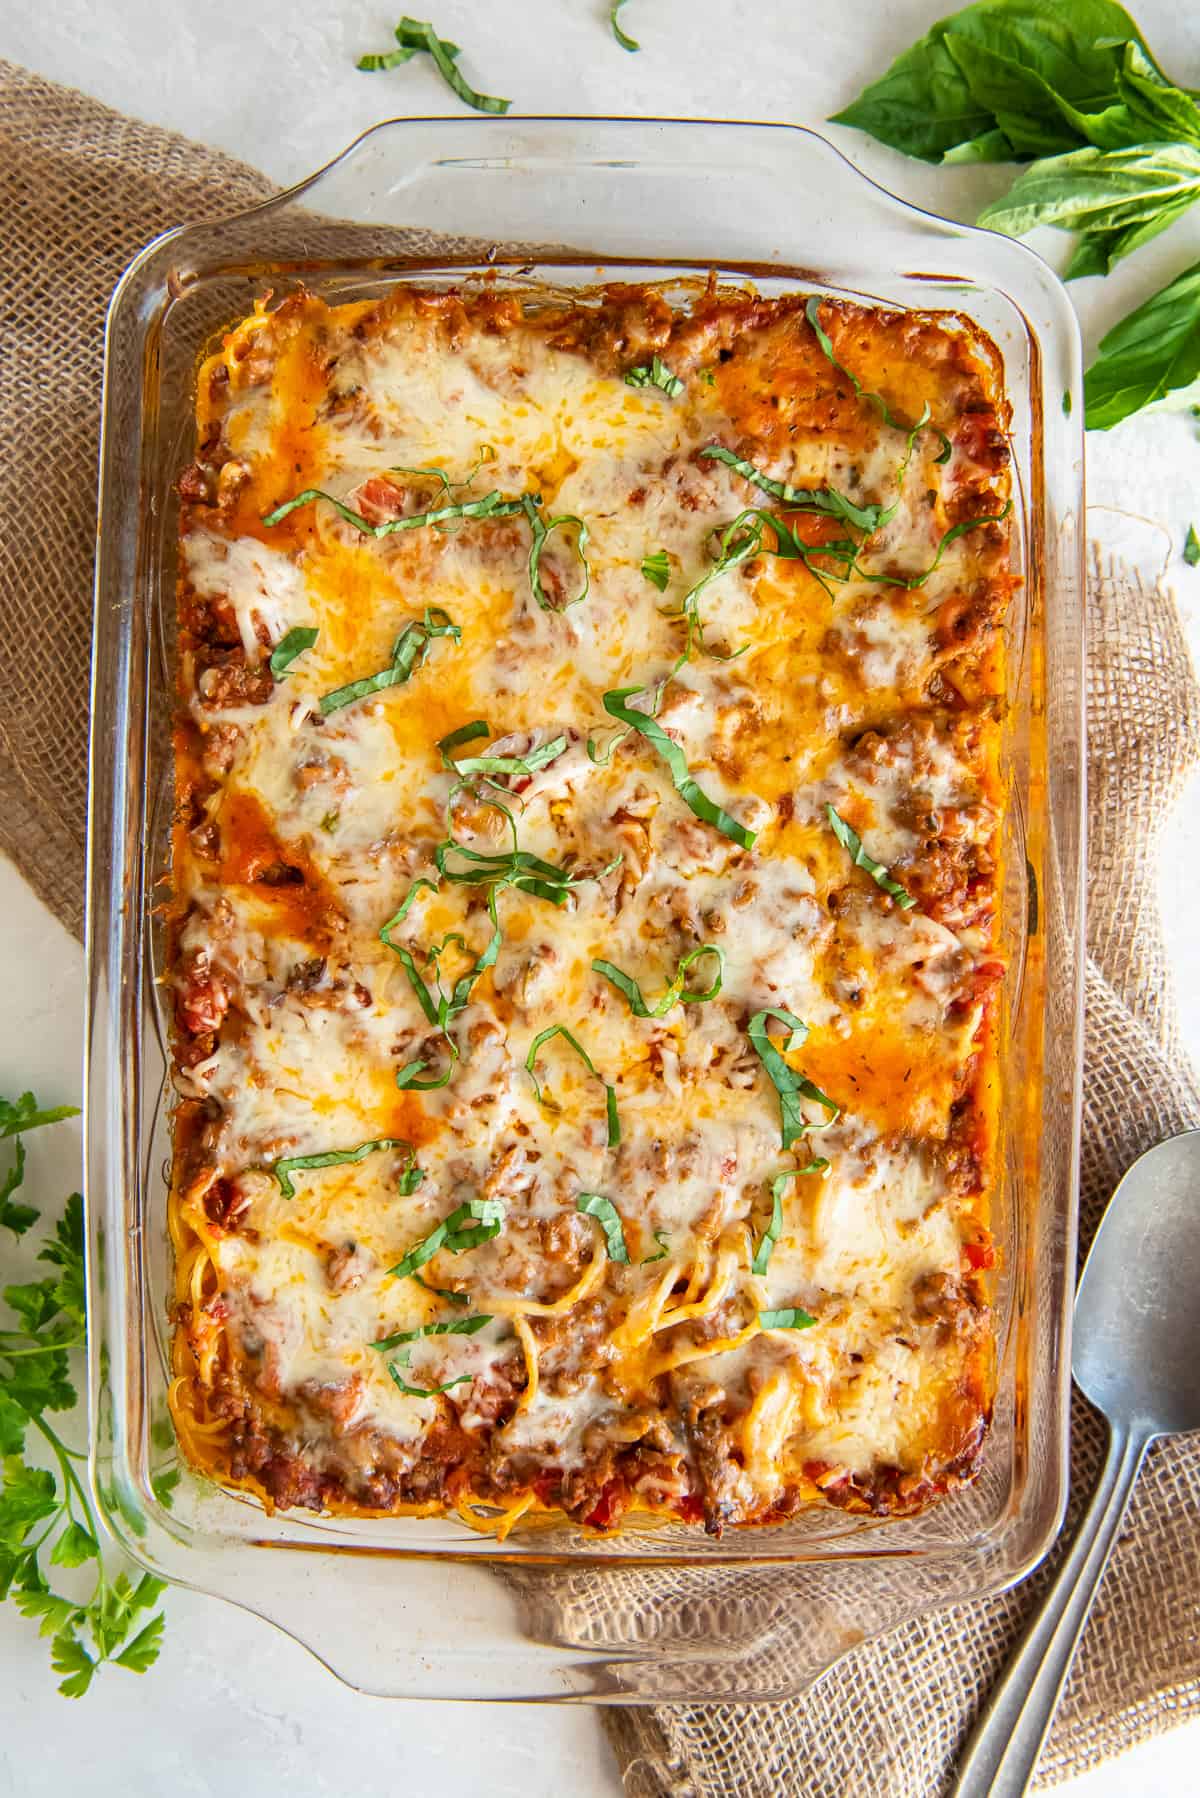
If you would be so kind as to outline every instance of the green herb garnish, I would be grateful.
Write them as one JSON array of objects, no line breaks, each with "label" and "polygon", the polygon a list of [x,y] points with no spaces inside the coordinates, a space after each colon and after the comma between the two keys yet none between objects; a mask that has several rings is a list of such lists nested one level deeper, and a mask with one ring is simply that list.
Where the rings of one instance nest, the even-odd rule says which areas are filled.
[{"label": "green herb garnish", "polygon": [[642,735],[658,752],[666,764],[678,793],[694,815],[711,825],[744,849],[752,848],[758,833],[746,827],[706,795],[689,772],[684,753],[651,714],[631,708],[626,702],[648,690],[645,686],[633,686],[624,689],[606,692],[603,697],[604,708],[613,718]]},{"label": "green herb garnish", "polygon": [[[778,1095],[780,1108],[781,1139],[783,1150],[789,1150],[795,1141],[812,1131],[827,1128],[841,1115],[841,1108],[804,1075],[796,1072],[784,1061],[782,1053],[801,1047],[808,1037],[808,1027],[802,1020],[784,1008],[767,1008],[754,1014],[747,1028],[748,1037]],[[830,1114],[823,1122],[817,1123],[805,1118],[799,1102],[803,1099],[818,1104]],[[788,1033],[778,1048],[769,1033],[768,1024],[771,1018],[783,1024]]]},{"label": "green herb garnish", "polygon": [[602,1080],[606,1096],[606,1115],[608,1131],[608,1147],[619,1147],[621,1136],[615,1087],[602,1079],[586,1051],[569,1029],[562,1025],[553,1025],[541,1031],[531,1043],[524,1065],[532,1080],[536,1097],[540,1105],[546,1102],[536,1071],[536,1058],[541,1048],[555,1037],[561,1036],[578,1055],[591,1075]]},{"label": "green herb garnish", "polygon": [[701,457],[719,461],[730,467],[753,485],[794,509],[833,517],[869,534],[875,531],[884,519],[885,508],[878,505],[859,506],[838,490],[829,488],[799,488],[766,475],[751,462],[718,445],[709,445],[699,452]]},{"label": "green herb garnish", "polygon": [[439,1288],[431,1285],[423,1279],[419,1273],[413,1273],[408,1276],[425,1291],[448,1302],[461,1306],[469,1304],[470,1300],[468,1295],[451,1290]]},{"label": "green herb garnish", "polygon": [[642,577],[655,586],[660,593],[665,591],[670,579],[670,567],[667,553],[663,548],[643,558],[641,565]]},{"label": "green herb garnish", "polygon": [[577,1195],[576,1211],[594,1218],[600,1225],[604,1236],[608,1257],[613,1262],[627,1264],[629,1260],[621,1219],[615,1207],[607,1197],[594,1193],[584,1192]]},{"label": "green herb garnish", "polygon": [[625,384],[635,388],[656,387],[670,397],[678,397],[684,390],[684,382],[672,373],[658,356],[654,355],[649,365],[638,365],[627,370],[624,376]]},{"label": "green herb garnish", "polygon": [[769,1186],[772,1199],[772,1210],[770,1220],[756,1247],[751,1266],[752,1273],[760,1278],[765,1275],[783,1224],[783,1194],[787,1185],[797,1177],[825,1171],[830,1165],[825,1157],[815,1157],[802,1168],[784,1170],[772,1179]]},{"label": "green herb garnish", "polygon": [[643,1258],[640,1265],[644,1266],[666,1259],[669,1253],[669,1246],[665,1234],[656,1230],[653,1234],[658,1248],[656,1253]]},{"label": "green herb garnish", "polygon": [[406,683],[425,660],[433,639],[450,636],[456,643],[461,641],[461,630],[442,609],[426,607],[423,621],[410,621],[396,638],[389,666],[383,670],[350,683],[321,697],[318,705],[324,717],[372,693]]},{"label": "green herb garnish", "polygon": [[502,1228],[506,1213],[504,1204],[498,1200],[469,1200],[459,1206],[428,1235],[409,1250],[399,1263],[387,1270],[389,1275],[399,1278],[413,1275],[441,1250],[457,1254],[474,1248],[498,1235]]},{"label": "green herb garnish", "polygon": [[275,1162],[269,1170],[277,1179],[282,1197],[290,1200],[295,1197],[295,1188],[290,1176],[294,1171],[326,1168],[338,1165],[358,1164],[373,1153],[392,1148],[403,1148],[411,1151],[411,1146],[403,1139],[380,1138],[368,1141],[351,1150],[333,1150],[311,1155],[281,1158]]},{"label": "green herb garnish", "polygon": [[475,720],[441,739],[437,743],[445,768],[466,779],[473,775],[505,775],[530,776],[554,761],[567,748],[568,738],[562,734],[530,750],[523,756],[474,756],[455,761],[450,754],[451,750],[477,738],[491,736],[490,727],[485,720]]},{"label": "green herb garnish", "polygon": [[787,1329],[804,1329],[816,1324],[817,1319],[806,1311],[798,1307],[760,1311],[759,1322],[762,1330]]},{"label": "green herb garnish", "polygon": [[1189,524],[1186,539],[1182,553],[1184,561],[1190,566],[1200,565],[1200,538],[1197,534],[1194,524]]},{"label": "green herb garnish", "polygon": [[331,505],[343,520],[373,539],[381,539],[400,532],[429,527],[438,527],[452,520],[482,520],[512,516],[525,510],[525,501],[538,496],[525,495],[515,499],[504,499],[496,489],[475,501],[451,504],[374,524],[328,492],[317,489],[307,489],[263,516],[262,523],[271,528],[302,506],[322,499]]},{"label": "green herb garnish", "polygon": [[[585,553],[589,535],[586,523],[577,515],[561,515],[544,522],[537,502],[532,496],[525,495],[521,503],[531,528],[532,538],[528,562],[528,577],[534,598],[543,611],[562,611],[583,601],[587,596],[590,586],[590,569]],[[552,532],[561,527],[574,527],[576,532],[576,552],[583,571],[583,584],[580,591],[571,599],[564,600],[560,607],[553,606],[542,588],[540,573],[541,558],[546,543]]]},{"label": "green herb garnish", "polygon": [[473,1373],[457,1376],[442,1384],[429,1388],[423,1388],[407,1383],[398,1370],[398,1363],[388,1363],[388,1372],[394,1383],[403,1394],[420,1398],[427,1398],[440,1395],[464,1383],[469,1383],[474,1377]]},{"label": "green herb garnish", "polygon": [[404,1344],[409,1344],[432,1337],[447,1335],[474,1335],[494,1320],[490,1314],[476,1314],[466,1318],[430,1323],[411,1330],[399,1332],[373,1342],[371,1346],[380,1352],[389,1352]]},{"label": "green herb garnish", "polygon": [[615,39],[622,48],[630,52],[636,52],[640,50],[640,44],[625,33],[621,28],[618,21],[618,13],[622,6],[626,4],[626,0],[614,0],[609,13],[609,21]]},{"label": "green herb garnish", "polygon": [[[86,1341],[84,1217],[81,1195],[72,1194],[38,1257],[50,1270],[46,1278],[5,1287],[3,1296],[14,1315],[13,1326],[0,1332],[0,1597],[11,1596],[18,1610],[51,1638],[50,1657],[63,1696],[82,1697],[103,1662],[141,1673],[158,1657],[164,1624],[162,1613],[145,1618],[165,1590],[163,1582],[146,1573],[134,1584],[125,1571],[112,1576],[104,1563],[103,1541],[80,1453],[66,1443],[47,1415],[71,1409],[78,1400],[70,1375],[69,1352],[82,1348]],[[0,1221],[19,1236],[27,1232],[41,1216],[37,1207],[13,1201],[24,1173],[23,1133],[77,1114],[75,1106],[40,1109],[32,1093],[13,1101],[0,1099],[0,1136],[15,1137],[16,1159],[0,1190]],[[50,1586],[54,1568],[79,1569],[91,1564],[94,1576],[90,1591],[67,1597]],[[28,1465],[24,1440],[32,1430],[54,1458],[55,1471]],[[172,1474],[154,1476],[168,1503]]]},{"label": "green herb garnish", "polygon": [[916,900],[900,883],[893,879],[884,865],[875,860],[867,853],[857,832],[845,821],[831,804],[827,802],[825,810],[831,827],[840,844],[846,849],[855,865],[863,868],[882,889],[895,898],[902,909],[909,910],[915,906]]},{"label": "green herb garnish", "polygon": [[406,16],[395,27],[394,32],[399,48],[391,52],[363,55],[355,65],[360,71],[375,72],[399,67],[421,51],[428,53],[446,83],[461,100],[475,110],[494,115],[506,114],[511,104],[510,100],[487,95],[472,88],[454,64],[460,53],[459,46],[441,38],[430,23],[416,20]]},{"label": "green herb garnish", "polygon": [[290,629],[275,647],[269,659],[270,671],[277,681],[283,678],[296,658],[316,643],[319,633],[316,627],[297,626]]},{"label": "green herb garnish", "polygon": [[[626,998],[632,1014],[640,1018],[661,1018],[678,1003],[701,1003],[713,999],[721,991],[724,967],[724,950],[715,945],[704,944],[680,958],[672,981],[657,1001],[650,1005],[636,980],[607,960],[595,959],[590,966],[615,986]],[[686,989],[685,982],[688,969],[700,958],[710,954],[717,958],[717,971],[711,985],[703,990]]]},{"label": "green herb garnish", "polygon": [[416,1164],[415,1150],[411,1149],[398,1183],[399,1196],[410,1196],[414,1193],[425,1178],[425,1171]]}]

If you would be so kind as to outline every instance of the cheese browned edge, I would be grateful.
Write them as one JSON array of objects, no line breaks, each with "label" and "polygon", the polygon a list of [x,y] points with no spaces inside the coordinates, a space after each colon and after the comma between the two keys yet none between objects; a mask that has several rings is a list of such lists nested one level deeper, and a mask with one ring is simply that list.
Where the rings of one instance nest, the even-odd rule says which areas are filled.
[{"label": "cheese browned edge", "polygon": [[[174,1420],[193,1466],[272,1505],[356,1513],[447,1512],[503,1533],[523,1514],[612,1528],[631,1510],[706,1526],[773,1522],[814,1504],[907,1515],[977,1470],[994,1384],[988,1213],[996,1159],[1000,752],[1009,567],[1007,405],[995,346],[964,318],[821,301],[824,351],[799,294],[773,299],[710,282],[687,293],[618,285],[589,295],[391,288],[383,299],[332,307],[301,291],[240,321],[198,371],[198,457],[181,478],[177,767],[169,957],[177,1099],[169,1216],[176,1259]],[[432,944],[448,991],[489,941],[486,885],[421,886],[388,944],[378,933],[434,865],[453,783],[435,744],[476,718],[491,732],[454,753],[523,756],[562,736],[563,749],[531,776],[499,776],[524,849],[573,875],[564,906],[510,886],[495,897],[502,946],[447,1029],[459,1055],[440,1091],[397,1090],[398,1069],[447,1064],[397,949],[433,984]],[[703,790],[757,839],[749,850],[691,813],[652,742],[633,731],[616,744],[604,692],[663,681],[685,648],[679,601],[714,564],[720,528],[752,506],[780,515],[805,544],[860,541],[857,566],[779,557],[773,535],[699,594],[705,636],[661,692],[658,716]],[[553,532],[540,563],[546,611],[530,590],[530,524],[522,513],[367,536],[321,499],[264,520],[305,488],[325,489],[375,524],[494,492],[585,520],[590,587],[583,602],[574,526]],[[775,1008],[804,1020],[810,1035],[786,1059],[842,1108],[838,1121],[781,1149],[780,1100],[746,1034],[753,1015]],[[604,957],[658,998],[682,956],[705,943],[724,950],[721,993],[644,1020],[590,963]],[[778,480],[895,510],[873,535],[779,501],[703,450],[715,444]],[[433,639],[411,679],[322,716],[319,697],[388,665],[397,636],[436,607],[462,632]],[[501,1232],[399,1279],[388,1271],[462,1203],[499,1200]],[[507,847],[497,790],[478,780],[451,803],[454,836],[484,854]],[[916,904],[906,909],[852,860],[829,826],[830,803]],[[784,1184],[781,1233],[763,1276],[751,1272],[778,1173],[829,1162]],[[603,1194],[619,1214],[629,1262],[610,1260],[600,1222],[577,1211],[580,1193]],[[293,1176],[288,1199],[275,1162],[385,1140],[395,1145]],[[482,1314],[492,1321],[381,1353],[379,1338]],[[559,1023],[576,1035],[597,1075],[558,1036],[538,1054],[541,1101],[524,1064],[535,1036]],[[297,625],[319,635],[276,679],[270,652]],[[682,393],[623,379],[658,356]],[[603,1081],[615,1089],[622,1141],[608,1147]],[[815,1319],[805,1328],[763,1328],[762,1314],[793,1310]],[[669,557],[665,595],[641,571],[658,550]],[[694,964],[692,988],[711,985],[713,956]]]}]

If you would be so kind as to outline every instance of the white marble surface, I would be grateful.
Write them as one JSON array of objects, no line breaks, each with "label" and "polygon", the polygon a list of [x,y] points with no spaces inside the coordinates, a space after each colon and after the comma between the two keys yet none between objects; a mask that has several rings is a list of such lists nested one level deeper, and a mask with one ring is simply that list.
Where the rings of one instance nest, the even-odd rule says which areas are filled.
[{"label": "white marble surface", "polygon": [[[200,1798],[276,1786],[305,1798],[383,1798],[397,1790],[470,1798],[481,1789],[512,1798],[614,1798],[620,1787],[594,1712],[584,1709],[386,1703],[354,1696],[270,1627],[214,1601],[175,1592],[162,1662],[144,1681],[116,1674],[77,1710],[55,1696],[43,1646],[10,1607],[0,1608],[0,1686],[8,1699],[0,1742],[0,1791],[53,1798],[84,1784],[98,1798]],[[52,6],[22,7],[0,4],[0,53],[136,114],[216,144],[286,182],[306,174],[381,116],[451,111],[454,105],[421,60],[391,75],[362,76],[352,66],[359,51],[386,46],[395,8],[378,3],[303,9],[283,0],[262,0],[252,9],[217,0],[53,0]],[[640,56],[624,55],[606,33],[607,0],[494,0],[486,10],[463,0],[437,0],[437,27],[463,44],[466,72],[487,90],[512,96],[515,111],[730,117],[820,123],[942,10],[928,0],[843,0],[833,8],[801,0],[771,8],[750,0],[631,0],[622,22],[644,45]],[[1200,576],[1178,558],[1188,520],[1200,520],[1200,443],[1190,418],[1156,416],[1088,441],[1093,524],[1176,585],[1194,653],[1200,654]],[[0,969],[7,1026],[0,1041],[0,1092],[33,1084],[48,1102],[78,1096],[82,992],[81,952],[6,864],[0,863]],[[1193,793],[1180,816],[1162,876],[1162,895],[1189,1049],[1200,1061],[1200,954],[1191,918],[1200,877],[1200,793]],[[1200,255],[1200,206],[1114,276],[1075,288],[1089,350],[1115,318]],[[1073,1798],[1163,1798],[1195,1791],[1200,1725],[1190,1725],[1062,1789]],[[846,131],[831,133],[870,174],[916,202],[966,218],[1007,179],[996,169],[930,171]],[[1177,0],[1138,0],[1137,16],[1164,65],[1186,84],[1200,84],[1200,15]],[[79,1131],[69,1124],[29,1141],[30,1187],[50,1200],[78,1183]],[[1046,233],[1036,246],[1061,265],[1065,241]]]}]

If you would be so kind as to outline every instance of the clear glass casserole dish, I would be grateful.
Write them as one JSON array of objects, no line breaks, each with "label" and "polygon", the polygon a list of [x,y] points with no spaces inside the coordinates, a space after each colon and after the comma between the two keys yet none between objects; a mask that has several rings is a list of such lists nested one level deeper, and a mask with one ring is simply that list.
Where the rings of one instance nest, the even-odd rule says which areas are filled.
[{"label": "clear glass casserole dish", "polygon": [[[245,215],[168,234],[136,259],[114,296],[108,327],[93,677],[86,1094],[93,1478],[109,1527],[138,1560],[162,1576],[238,1602],[287,1629],[355,1687],[393,1695],[638,1702],[771,1697],[793,1693],[859,1640],[927,1609],[995,1591],[1028,1573],[1055,1537],[1065,1498],[1082,1014],[1083,495],[1078,332],[1062,287],[1041,261],[1010,241],[926,216],[865,181],[823,138],[800,128],[672,121],[403,120],[376,127],[315,178]],[[711,270],[771,294],[798,287],[970,316],[1001,348],[1011,403],[1021,577],[1008,638],[1007,788],[1002,1168],[995,1200],[999,1384],[982,1476],[915,1518],[884,1521],[827,1511],[715,1541],[686,1529],[629,1530],[604,1540],[567,1527],[495,1541],[451,1520],[272,1515],[187,1473],[166,1503],[160,1479],[176,1462],[166,1411],[170,1266],[165,1221],[168,1098],[154,890],[166,867],[177,474],[190,457],[195,363],[216,330],[299,281],[331,301],[370,297],[396,278],[433,287],[488,271],[502,284],[593,286],[609,273],[661,281]]]}]

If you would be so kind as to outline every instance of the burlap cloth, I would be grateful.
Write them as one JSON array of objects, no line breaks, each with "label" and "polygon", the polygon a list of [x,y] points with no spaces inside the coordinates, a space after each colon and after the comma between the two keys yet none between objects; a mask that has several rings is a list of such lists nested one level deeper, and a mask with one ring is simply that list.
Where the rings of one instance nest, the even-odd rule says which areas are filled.
[{"label": "burlap cloth", "polygon": [[[78,934],[82,920],[88,671],[102,324],[111,289],[134,251],[170,224],[232,211],[266,196],[271,184],[253,170],[167,132],[142,125],[0,61],[0,806],[0,844],[58,916]],[[1171,599],[1093,548],[1089,597],[1090,851],[1083,1204],[1085,1244],[1120,1173],[1145,1146],[1200,1120],[1200,1097],[1181,1057],[1153,891],[1158,840],[1188,773],[1200,760],[1200,701]],[[606,1723],[633,1798],[771,1798],[796,1791],[810,1798],[922,1798],[941,1789],[975,1711],[1005,1659],[1040,1581],[994,1600],[928,1616],[850,1654],[804,1696],[772,1706],[688,1706],[606,1711]],[[1160,1444],[1144,1470],[1038,1775],[1055,1783],[1200,1710],[1200,1442]],[[1076,1400],[1074,1463],[1076,1499],[1088,1489],[1103,1439],[1095,1417]]]}]

